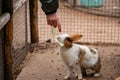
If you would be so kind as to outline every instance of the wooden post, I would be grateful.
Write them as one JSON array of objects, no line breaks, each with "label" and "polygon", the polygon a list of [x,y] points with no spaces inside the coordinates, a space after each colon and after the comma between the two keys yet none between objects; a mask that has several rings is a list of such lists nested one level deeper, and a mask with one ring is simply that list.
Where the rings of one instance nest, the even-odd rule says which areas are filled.
[{"label": "wooden post", "polygon": [[76,0],[74,0],[73,5],[74,8],[76,5]]},{"label": "wooden post", "polygon": [[0,29],[0,80],[4,80],[4,30],[2,29]]},{"label": "wooden post", "polygon": [[1,16],[2,8],[2,0],[0,0],[0,14]]},{"label": "wooden post", "polygon": [[29,4],[30,16],[30,27],[31,39],[31,43],[35,43],[39,42],[38,28],[38,0],[29,0]]},{"label": "wooden post", "polygon": [[14,75],[13,62],[14,64],[12,56],[12,48],[13,34],[13,0],[3,0],[3,10],[2,8],[3,12],[9,12],[10,13],[10,17],[11,17],[9,21],[5,27],[5,58],[6,62],[5,69],[6,67],[5,72],[5,80],[15,80]]},{"label": "wooden post", "polygon": [[[4,80],[4,30],[0,28],[0,80]],[[2,3],[1,1],[3,0],[0,0],[0,15],[1,15],[2,5],[1,7]],[[1,23],[1,20],[0,21]],[[1,19],[1,17],[0,18]]]}]

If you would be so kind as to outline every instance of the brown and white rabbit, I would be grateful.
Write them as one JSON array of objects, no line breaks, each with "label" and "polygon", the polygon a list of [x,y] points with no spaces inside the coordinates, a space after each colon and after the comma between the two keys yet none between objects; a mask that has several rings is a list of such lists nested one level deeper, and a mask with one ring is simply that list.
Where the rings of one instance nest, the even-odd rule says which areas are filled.
[{"label": "brown and white rabbit", "polygon": [[97,77],[100,75],[100,70],[101,66],[99,54],[97,50],[98,49],[93,48],[89,48],[89,47],[77,44],[76,44],[73,42],[78,40],[83,36],[81,35],[72,35],[72,36],[67,34],[63,34],[61,35],[56,36],[56,40],[55,38],[56,43],[60,46],[60,53],[64,63],[65,63],[66,66],[68,70],[67,74],[64,78],[65,80],[69,79],[71,75],[73,70],[75,70],[76,74],[76,75],[78,78],[78,80],[82,80],[83,79],[83,75],[86,75],[86,69],[91,69],[95,71],[94,76]]}]

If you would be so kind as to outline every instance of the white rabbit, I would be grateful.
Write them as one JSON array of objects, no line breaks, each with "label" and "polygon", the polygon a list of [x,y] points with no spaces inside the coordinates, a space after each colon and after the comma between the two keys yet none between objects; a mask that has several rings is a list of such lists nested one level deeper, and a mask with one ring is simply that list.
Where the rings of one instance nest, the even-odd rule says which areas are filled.
[{"label": "white rabbit", "polygon": [[78,40],[83,36],[81,35],[73,35],[64,34],[56,36],[56,39],[55,40],[58,45],[59,43],[60,49],[60,53],[62,58],[64,62],[67,67],[68,71],[67,75],[63,78],[66,80],[69,79],[71,75],[73,70],[75,70],[76,74],[76,75],[78,78],[78,80],[82,80],[83,79],[83,75],[86,75],[86,69],[91,69],[95,71],[94,76],[97,77],[100,75],[100,70],[101,66],[99,54],[97,50],[98,49],[93,48],[89,48],[89,47],[77,44],[72,41],[76,41]]}]

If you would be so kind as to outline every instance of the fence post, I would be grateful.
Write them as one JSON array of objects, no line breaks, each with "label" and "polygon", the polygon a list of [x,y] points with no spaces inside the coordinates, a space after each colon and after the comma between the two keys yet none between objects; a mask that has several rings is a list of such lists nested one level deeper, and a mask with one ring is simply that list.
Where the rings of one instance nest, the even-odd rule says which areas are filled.
[{"label": "fence post", "polygon": [[[0,28],[0,80],[4,80],[4,33],[3,29],[1,30]],[[2,5],[1,7],[2,3],[2,0],[0,0],[0,14],[1,16]]]},{"label": "fence post", "polygon": [[76,5],[76,0],[74,0],[73,5],[74,8]]},{"label": "fence post", "polygon": [[38,0],[29,0],[29,4],[30,18],[30,29],[31,39],[31,43],[35,43],[39,42],[38,28]]},{"label": "fence post", "polygon": [[9,12],[10,13],[10,17],[11,17],[8,23],[6,24],[5,29],[5,35],[4,33],[5,37],[5,61],[6,59],[5,68],[5,80],[15,80],[14,75],[13,63],[12,52],[12,48],[13,34],[13,0],[3,0],[2,4],[3,2],[3,7],[2,12]]},{"label": "fence post", "polygon": [[4,80],[4,30],[2,28],[0,31],[0,80]]}]

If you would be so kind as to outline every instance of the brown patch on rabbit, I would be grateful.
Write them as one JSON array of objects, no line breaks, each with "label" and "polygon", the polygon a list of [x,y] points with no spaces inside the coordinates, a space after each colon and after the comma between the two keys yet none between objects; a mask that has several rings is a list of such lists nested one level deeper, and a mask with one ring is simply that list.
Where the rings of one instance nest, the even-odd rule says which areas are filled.
[{"label": "brown patch on rabbit", "polygon": [[73,41],[70,37],[66,37],[64,40],[64,46],[68,48],[72,47],[72,43]]},{"label": "brown patch on rabbit", "polygon": [[80,51],[78,57],[79,55],[79,64],[80,62],[80,65],[83,60],[86,53],[86,51],[85,50],[80,48]]}]

